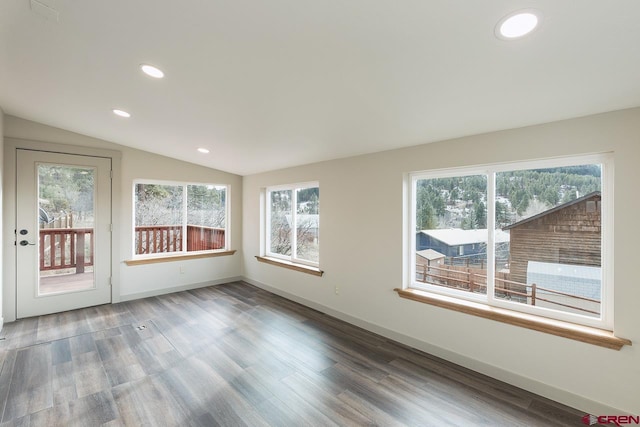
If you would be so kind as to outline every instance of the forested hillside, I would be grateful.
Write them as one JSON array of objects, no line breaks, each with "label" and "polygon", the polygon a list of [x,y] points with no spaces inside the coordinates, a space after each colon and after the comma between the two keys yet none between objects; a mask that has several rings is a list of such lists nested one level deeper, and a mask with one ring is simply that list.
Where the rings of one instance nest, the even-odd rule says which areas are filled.
[{"label": "forested hillside", "polygon": [[[503,227],[595,191],[601,191],[601,165],[582,165],[580,166],[501,172],[496,174],[496,196],[495,200],[496,220],[496,227]],[[487,175],[474,175],[461,177],[423,179],[417,180],[416,197],[416,230],[443,228],[453,228],[474,229],[487,227]]]}]

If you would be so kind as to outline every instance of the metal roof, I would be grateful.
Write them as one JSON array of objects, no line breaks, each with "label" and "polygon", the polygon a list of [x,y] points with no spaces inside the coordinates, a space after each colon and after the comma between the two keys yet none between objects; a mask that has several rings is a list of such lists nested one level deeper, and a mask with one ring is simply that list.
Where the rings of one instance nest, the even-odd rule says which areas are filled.
[{"label": "metal roof", "polygon": [[432,249],[427,249],[425,250],[417,251],[416,254],[421,257],[431,261],[447,257],[445,255]]},{"label": "metal roof", "polygon": [[[487,243],[488,237],[487,229],[472,229],[468,230],[460,229],[433,229],[431,230],[422,230],[421,233],[432,237],[450,246],[456,246],[481,243]],[[502,243],[509,242],[510,237],[508,232],[499,229],[495,231],[495,243]]]}]

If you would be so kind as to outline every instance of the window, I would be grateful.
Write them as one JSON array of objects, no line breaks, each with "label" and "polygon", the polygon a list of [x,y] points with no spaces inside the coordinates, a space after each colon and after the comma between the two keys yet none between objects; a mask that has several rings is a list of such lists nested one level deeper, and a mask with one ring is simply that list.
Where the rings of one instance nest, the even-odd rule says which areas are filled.
[{"label": "window", "polygon": [[612,162],[609,156],[600,155],[411,174],[411,228],[410,287],[470,300],[484,302],[490,305],[612,330],[611,230],[612,206]]},{"label": "window", "polygon": [[265,252],[266,256],[287,260],[295,263],[318,266],[319,262],[319,188],[318,183],[303,184],[268,188],[266,192],[266,225]]},{"label": "window", "polygon": [[175,254],[198,251],[207,251],[224,250],[228,248],[229,237],[227,220],[228,216],[228,187],[223,185],[207,184],[178,184],[145,181],[134,183],[134,210],[135,214],[134,231],[134,255]]}]

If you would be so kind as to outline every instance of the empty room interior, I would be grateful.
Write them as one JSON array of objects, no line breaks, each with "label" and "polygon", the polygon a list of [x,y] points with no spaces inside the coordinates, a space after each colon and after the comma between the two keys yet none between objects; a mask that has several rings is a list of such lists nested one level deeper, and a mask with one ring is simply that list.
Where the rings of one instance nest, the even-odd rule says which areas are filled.
[{"label": "empty room interior", "polygon": [[640,1],[600,1],[337,1],[1,0],[0,5],[0,240],[0,425],[399,425],[546,425],[640,424],[640,286],[638,278],[640,147]]}]

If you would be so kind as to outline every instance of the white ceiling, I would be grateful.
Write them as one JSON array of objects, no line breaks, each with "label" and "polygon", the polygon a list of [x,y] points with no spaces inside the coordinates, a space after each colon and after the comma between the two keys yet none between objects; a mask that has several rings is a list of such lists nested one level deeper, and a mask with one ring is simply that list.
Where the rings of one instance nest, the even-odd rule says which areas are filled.
[{"label": "white ceiling", "polygon": [[[0,105],[6,113],[125,145],[243,175],[336,158],[632,107],[640,105],[640,0],[527,0],[39,0],[60,13],[57,21],[32,12],[29,0],[0,0]],[[531,6],[543,12],[542,26],[527,39],[505,42],[493,36],[496,23],[507,13]],[[165,70],[165,79],[153,80],[139,72],[140,63],[151,63]],[[113,107],[130,111],[131,119],[121,119],[110,113]],[[200,146],[212,151],[206,156],[195,151]]]}]

